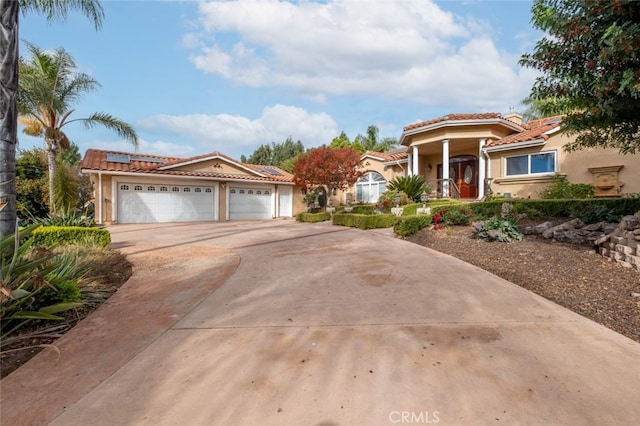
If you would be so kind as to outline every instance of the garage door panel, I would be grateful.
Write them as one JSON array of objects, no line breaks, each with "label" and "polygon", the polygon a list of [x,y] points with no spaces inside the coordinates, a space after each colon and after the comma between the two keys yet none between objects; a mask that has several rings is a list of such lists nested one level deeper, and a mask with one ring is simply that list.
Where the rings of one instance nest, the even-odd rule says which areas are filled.
[{"label": "garage door panel", "polygon": [[118,194],[117,219],[119,223],[181,222],[186,221],[208,221],[215,220],[215,211],[214,207],[215,197],[215,188],[211,187],[184,185],[164,185],[121,183],[118,187]]},{"label": "garage door panel", "polygon": [[273,217],[272,213],[271,188],[240,187],[232,187],[229,191],[229,220],[261,220],[270,219]]}]

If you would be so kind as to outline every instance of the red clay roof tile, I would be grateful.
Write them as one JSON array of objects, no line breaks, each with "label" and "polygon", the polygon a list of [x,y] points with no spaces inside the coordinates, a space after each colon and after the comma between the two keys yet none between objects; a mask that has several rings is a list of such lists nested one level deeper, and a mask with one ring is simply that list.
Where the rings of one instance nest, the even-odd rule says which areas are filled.
[{"label": "red clay roof tile", "polygon": [[504,117],[499,113],[473,113],[469,114],[450,114],[434,119],[417,123],[412,124],[404,127],[404,131],[407,131],[435,124],[442,122],[451,121],[481,120],[492,119],[499,119]]},{"label": "red clay roof tile", "polygon": [[[229,180],[253,180],[269,182],[293,182],[293,175],[276,167],[244,164],[228,156],[216,152],[185,158],[100,150],[88,149],[81,164],[81,169],[116,173],[121,172],[159,175],[205,177]],[[166,169],[167,166],[177,166],[181,164],[195,162],[212,157],[221,158],[245,168],[249,173],[252,171],[256,174],[237,174],[202,171],[190,171],[176,170],[172,168]],[[108,161],[110,156],[117,160],[118,155],[128,161]],[[272,170],[280,174],[270,173],[264,168]]]},{"label": "red clay roof tile", "polygon": [[528,122],[522,126],[527,130],[507,136],[497,140],[493,140],[487,144],[487,148],[498,146],[502,146],[521,142],[532,141],[538,139],[542,139],[547,140],[549,136],[545,133],[561,125],[562,116],[556,116]]}]

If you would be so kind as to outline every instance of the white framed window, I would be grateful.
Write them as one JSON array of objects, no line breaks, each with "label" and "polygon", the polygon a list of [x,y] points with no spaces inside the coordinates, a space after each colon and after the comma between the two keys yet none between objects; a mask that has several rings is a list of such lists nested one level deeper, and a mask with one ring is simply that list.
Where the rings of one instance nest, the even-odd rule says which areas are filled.
[{"label": "white framed window", "polygon": [[382,175],[376,172],[368,172],[358,180],[355,186],[356,190],[356,202],[373,203],[378,201],[380,196],[386,191],[386,181]]},{"label": "white framed window", "polygon": [[506,157],[505,159],[506,165],[506,176],[532,175],[547,174],[551,174],[556,172],[557,154],[555,150],[550,151]]},{"label": "white framed window", "polygon": [[168,190],[169,189],[165,186],[161,186],[160,189],[161,192],[167,192]]},{"label": "white framed window", "polygon": [[142,185],[135,185],[134,187],[134,191],[142,191],[143,189]]},{"label": "white framed window", "polygon": [[123,190],[128,191],[129,189],[129,185],[124,184],[120,186],[120,190]]}]

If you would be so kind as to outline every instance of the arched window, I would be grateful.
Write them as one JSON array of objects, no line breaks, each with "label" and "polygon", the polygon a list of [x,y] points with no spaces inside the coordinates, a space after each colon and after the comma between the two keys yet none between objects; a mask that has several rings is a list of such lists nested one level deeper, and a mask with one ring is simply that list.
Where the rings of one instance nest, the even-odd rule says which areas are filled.
[{"label": "arched window", "polygon": [[358,180],[355,186],[356,188],[356,202],[373,203],[378,201],[380,196],[386,191],[386,181],[382,175],[376,172],[368,172]]}]

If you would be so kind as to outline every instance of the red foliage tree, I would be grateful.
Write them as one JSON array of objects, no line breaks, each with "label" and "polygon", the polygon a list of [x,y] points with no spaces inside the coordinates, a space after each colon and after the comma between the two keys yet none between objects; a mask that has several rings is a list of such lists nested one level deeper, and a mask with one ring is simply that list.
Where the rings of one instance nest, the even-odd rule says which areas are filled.
[{"label": "red foliage tree", "polygon": [[348,148],[335,148],[321,147],[310,150],[299,158],[294,167],[294,182],[304,190],[312,190],[322,186],[326,187],[329,193],[334,189],[338,189],[345,190],[354,185],[364,172],[360,170],[360,153],[354,149]]}]

